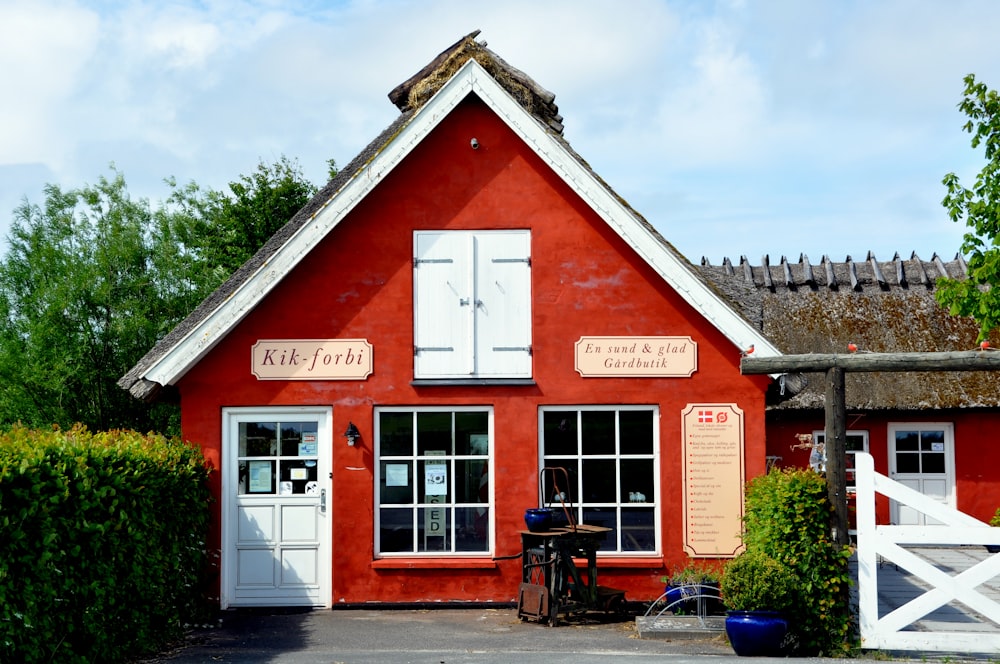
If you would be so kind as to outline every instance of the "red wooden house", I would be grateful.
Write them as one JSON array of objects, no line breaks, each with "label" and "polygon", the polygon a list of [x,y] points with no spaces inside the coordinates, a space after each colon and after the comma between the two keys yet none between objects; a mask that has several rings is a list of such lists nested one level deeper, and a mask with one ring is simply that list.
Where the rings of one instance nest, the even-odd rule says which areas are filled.
[{"label": "red wooden house", "polygon": [[[597,555],[602,583],[624,589],[631,599],[653,599],[663,588],[658,578],[694,558],[715,561],[738,553],[743,481],[765,471],[768,454],[786,457],[786,434],[822,427],[814,409],[800,421],[788,420],[769,395],[778,381],[740,374],[741,348],[764,356],[796,351],[783,336],[777,344],[753,308],[762,288],[690,263],[603,182],[565,141],[554,97],[473,38],[462,39],[389,95],[402,113],[252,258],[119,381],[139,399],[180,398],[183,437],[199,444],[214,467],[215,524],[210,545],[221,552],[220,602],[223,607],[263,605],[349,605],[369,602],[512,601],[523,577],[519,560],[525,508],[564,503],[577,522],[608,528]],[[563,485],[539,481],[546,467],[566,470]]]}]

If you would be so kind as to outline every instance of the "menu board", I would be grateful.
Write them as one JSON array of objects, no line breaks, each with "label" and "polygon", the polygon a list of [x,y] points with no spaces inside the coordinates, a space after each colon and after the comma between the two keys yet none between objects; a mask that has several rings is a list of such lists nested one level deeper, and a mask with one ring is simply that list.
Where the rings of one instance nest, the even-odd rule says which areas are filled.
[{"label": "menu board", "polygon": [[743,411],[734,404],[688,404],[682,412],[684,507],[684,549],[691,557],[733,557],[743,549],[741,536],[745,477]]}]

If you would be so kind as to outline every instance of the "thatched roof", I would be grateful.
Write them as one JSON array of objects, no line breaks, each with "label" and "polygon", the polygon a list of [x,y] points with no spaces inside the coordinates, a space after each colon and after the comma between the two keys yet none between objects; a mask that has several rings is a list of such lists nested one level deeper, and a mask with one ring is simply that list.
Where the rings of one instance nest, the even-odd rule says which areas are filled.
[{"label": "thatched roof", "polygon": [[[928,262],[913,255],[906,261],[895,255],[890,261],[879,261],[871,253],[862,261],[831,262],[826,256],[816,265],[803,255],[794,263],[783,258],[772,266],[765,255],[760,265],[752,266],[744,256],[736,266],[727,259],[715,267],[703,258],[700,269],[703,276],[785,354],[848,353],[848,344],[855,344],[863,352],[926,352],[971,350],[977,347],[978,325],[969,318],[953,317],[934,300],[935,281],[940,277],[962,278],[968,269],[960,256],[947,262],[935,254]],[[1000,406],[1000,376],[993,372],[853,373],[846,375],[847,408],[861,410],[991,407]],[[782,409],[823,408],[823,375],[810,373],[805,390],[773,407]]]}]

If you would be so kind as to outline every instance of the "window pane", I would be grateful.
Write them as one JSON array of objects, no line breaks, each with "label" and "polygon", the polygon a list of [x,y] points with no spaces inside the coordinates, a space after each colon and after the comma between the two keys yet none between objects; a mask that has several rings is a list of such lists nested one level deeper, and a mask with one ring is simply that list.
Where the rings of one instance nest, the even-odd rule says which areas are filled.
[{"label": "window pane", "polygon": [[945,473],[945,454],[936,452],[934,453],[926,453],[922,454],[922,467],[921,469],[923,473]]},{"label": "window pane", "polygon": [[248,460],[239,462],[239,493],[244,494],[275,494],[275,462],[268,460]]},{"label": "window pane", "polygon": [[920,462],[918,453],[904,453],[896,453],[896,471],[899,473],[920,473]]},{"label": "window pane", "polygon": [[240,457],[255,456],[275,456],[277,452],[277,444],[276,423],[270,422],[241,422],[239,426],[239,453]]},{"label": "window pane", "polygon": [[457,412],[455,416],[455,432],[456,454],[461,455],[488,455],[488,426],[489,418],[487,413],[481,412]]},{"label": "window pane", "polygon": [[456,469],[456,503],[488,503],[489,493],[488,461],[484,460],[459,460],[455,461]]},{"label": "window pane", "polygon": [[603,527],[611,529],[600,542],[598,550],[605,551],[609,550],[613,551],[617,549],[618,536],[616,508],[593,508],[593,509],[583,509],[583,523],[590,525]]},{"label": "window pane", "polygon": [[622,455],[641,454],[653,454],[653,412],[644,410],[642,411],[619,411],[620,449]]},{"label": "window pane", "polygon": [[863,435],[855,434],[847,434],[845,450],[852,452],[864,452],[864,442],[865,438]]},{"label": "window pane", "polygon": [[404,461],[382,461],[380,475],[380,504],[410,504],[414,502],[412,465]]},{"label": "window pane", "polygon": [[280,447],[282,456],[316,456],[318,452],[316,446],[318,426],[316,422],[286,422],[281,424],[281,436]]},{"label": "window pane", "polygon": [[450,462],[440,459],[418,460],[418,502],[447,502],[451,494],[451,483]]},{"label": "window pane", "polygon": [[317,462],[313,460],[283,460],[280,464],[280,483],[277,491],[282,495],[299,494],[316,495],[318,490],[317,481]]},{"label": "window pane", "polygon": [[899,451],[917,451],[919,436],[917,432],[913,431],[897,431],[895,435],[896,443],[896,449]]},{"label": "window pane", "polygon": [[449,507],[443,505],[418,509],[418,535],[417,550],[421,552],[432,551],[450,551],[451,546],[450,537],[451,528]]},{"label": "window pane", "polygon": [[417,417],[417,455],[424,455],[430,452],[442,452],[449,454],[453,452],[452,439],[452,412],[418,412]]},{"label": "window pane", "polygon": [[582,453],[586,455],[615,455],[615,411],[585,411],[581,413],[582,440]]},{"label": "window pane", "polygon": [[927,451],[943,451],[944,447],[944,431],[925,431],[921,432],[921,449]]},{"label": "window pane", "polygon": [[456,549],[463,552],[488,551],[488,545],[489,509],[485,507],[476,507],[472,508],[455,508],[455,519],[457,531]]},{"label": "window pane", "polygon": [[578,455],[577,411],[545,411],[543,415],[543,430],[545,450],[546,455]]},{"label": "window pane", "polygon": [[385,552],[413,552],[413,520],[412,511],[408,509],[380,509],[380,551]]},{"label": "window pane", "polygon": [[381,456],[404,456],[413,454],[413,413],[407,412],[384,412],[379,414],[379,447]]},{"label": "window pane", "polygon": [[541,482],[543,494],[543,500],[548,503],[560,504],[560,498],[557,494],[566,494],[561,497],[562,502],[569,503],[579,503],[578,480],[578,462],[574,459],[550,459],[546,458],[544,462],[546,468],[556,470],[546,470],[542,472]]},{"label": "window pane", "polygon": [[617,503],[616,463],[613,459],[603,460],[591,460],[584,458],[583,463],[582,489],[583,493],[582,503]]},{"label": "window pane", "polygon": [[655,551],[655,536],[654,513],[653,508],[622,508],[621,520],[622,524],[622,551]]},{"label": "window pane", "polygon": [[621,463],[621,473],[622,481],[620,502],[636,502],[640,503],[653,502],[654,498],[654,468],[652,459],[623,459]]}]

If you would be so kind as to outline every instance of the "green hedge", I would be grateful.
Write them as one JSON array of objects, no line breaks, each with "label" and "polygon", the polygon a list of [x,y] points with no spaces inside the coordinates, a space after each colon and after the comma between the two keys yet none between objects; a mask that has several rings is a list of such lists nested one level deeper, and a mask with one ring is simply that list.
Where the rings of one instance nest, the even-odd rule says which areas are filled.
[{"label": "green hedge", "polygon": [[208,469],[198,449],[162,437],[128,432],[91,433],[81,426],[68,431],[36,431],[18,427],[0,435],[0,661],[41,662],[117,662],[155,650],[181,634],[184,623],[204,608],[202,583],[206,569],[206,536],[208,524]]},{"label": "green hedge", "polygon": [[747,483],[744,541],[748,551],[761,551],[792,569],[797,576],[794,606],[790,611],[790,628],[795,639],[795,649],[798,654],[842,655],[851,650],[853,620],[849,604],[849,587],[852,582],[849,566],[850,548],[838,546],[831,538],[832,509],[827,496],[827,483],[823,476],[809,469],[775,469]]}]

